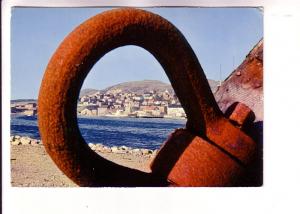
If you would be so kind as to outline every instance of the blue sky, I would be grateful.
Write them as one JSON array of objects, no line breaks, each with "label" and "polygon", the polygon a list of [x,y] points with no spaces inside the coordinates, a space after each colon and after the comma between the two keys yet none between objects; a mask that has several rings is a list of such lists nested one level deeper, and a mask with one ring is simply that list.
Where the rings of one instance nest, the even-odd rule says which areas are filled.
[{"label": "blue sky", "polygon": [[[256,8],[143,8],[160,15],[170,21],[181,31],[188,41],[196,54],[208,79],[220,80],[220,64],[222,73],[221,78],[225,79],[242,61],[255,44],[263,37],[263,16]],[[63,39],[79,24],[89,18],[109,8],[14,8],[12,12],[11,27],[11,99],[37,98],[40,85],[44,71],[50,58]],[[82,88],[90,88],[101,89],[121,82],[137,80],[152,79],[169,82],[161,66],[152,55],[142,48],[134,46],[126,46],[114,50],[108,53],[96,63],[86,79]]]}]

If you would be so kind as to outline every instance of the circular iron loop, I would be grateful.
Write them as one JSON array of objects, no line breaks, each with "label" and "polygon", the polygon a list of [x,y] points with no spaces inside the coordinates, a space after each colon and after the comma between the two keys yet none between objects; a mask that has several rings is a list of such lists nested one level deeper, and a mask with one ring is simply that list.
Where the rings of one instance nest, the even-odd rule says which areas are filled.
[{"label": "circular iron loop", "polygon": [[71,179],[80,186],[162,186],[167,185],[165,181],[155,177],[151,173],[147,173],[121,166],[106,160],[95,153],[88,147],[80,133],[77,121],[77,101],[81,87],[85,78],[94,64],[108,52],[116,48],[127,45],[137,45],[149,51],[160,63],[164,69],[187,115],[187,129],[200,134],[205,132],[205,125],[222,115],[216,103],[204,73],[192,49],[180,31],[169,22],[161,17],[152,13],[141,10],[128,8],[113,10],[96,15],[79,26],[65,38],[52,57],[45,72],[41,86],[38,101],[38,122],[41,136],[47,152],[62,171]]}]

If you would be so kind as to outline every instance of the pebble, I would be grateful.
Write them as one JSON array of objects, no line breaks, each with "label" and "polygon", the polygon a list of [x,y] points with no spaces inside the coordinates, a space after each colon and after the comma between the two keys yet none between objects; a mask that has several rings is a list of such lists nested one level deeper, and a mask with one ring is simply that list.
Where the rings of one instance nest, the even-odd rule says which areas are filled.
[{"label": "pebble", "polygon": [[132,150],[132,148],[130,147],[125,146],[121,146],[120,148],[119,146],[119,149],[129,151],[127,150]]},{"label": "pebble", "polygon": [[11,145],[21,145],[21,144],[20,140],[16,139],[13,141],[11,141]]},{"label": "pebble", "polygon": [[35,139],[32,139],[31,141],[31,145],[39,145],[39,141]]},{"label": "pebble", "polygon": [[127,153],[127,151],[119,148],[115,146],[111,147],[112,154],[113,153],[122,154],[120,153],[124,154],[122,153]]},{"label": "pebble", "polygon": [[110,147],[104,146],[102,150],[102,152],[107,152],[108,153],[112,151]]},{"label": "pebble", "polygon": [[[158,150],[154,150],[146,149],[142,148],[142,149],[137,148],[133,148],[125,146],[125,145],[117,147],[117,146],[108,147],[101,144],[88,143],[88,145],[92,150],[101,152],[106,153],[110,153],[123,154],[128,153],[136,155],[149,155],[154,156],[157,154]],[[29,137],[25,136],[23,137],[16,135],[10,137],[10,141],[11,145],[34,145],[32,146],[42,145],[42,141],[41,140],[33,139]]]},{"label": "pebble", "polygon": [[112,148],[111,146],[111,150],[114,154],[115,153],[118,151],[118,147],[114,146]]},{"label": "pebble", "polygon": [[22,137],[20,140],[22,145],[29,145],[31,143],[31,139],[27,137]]}]

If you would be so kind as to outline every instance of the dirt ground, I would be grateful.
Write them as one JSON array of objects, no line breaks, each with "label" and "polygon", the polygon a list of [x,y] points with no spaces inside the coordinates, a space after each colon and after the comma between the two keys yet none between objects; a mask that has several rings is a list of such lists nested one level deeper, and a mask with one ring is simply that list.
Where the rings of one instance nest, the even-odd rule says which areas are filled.
[{"label": "dirt ground", "polygon": [[[63,174],[54,163],[46,152],[43,145],[11,145],[11,185],[14,187],[77,187],[77,185],[71,181],[68,177]],[[101,156],[118,164],[148,172],[151,171],[149,167],[152,157],[151,155],[138,155],[126,153],[125,154],[107,153],[102,153],[98,152]]]}]

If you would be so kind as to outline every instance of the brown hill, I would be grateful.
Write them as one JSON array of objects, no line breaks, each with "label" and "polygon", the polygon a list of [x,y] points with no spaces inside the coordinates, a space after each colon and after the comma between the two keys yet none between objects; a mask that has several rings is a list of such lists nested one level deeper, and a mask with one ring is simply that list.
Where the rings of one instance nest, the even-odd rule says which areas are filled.
[{"label": "brown hill", "polygon": [[[174,91],[171,85],[157,80],[145,80],[141,81],[134,81],[126,82],[111,86],[105,89],[101,90],[102,93],[112,93],[118,91],[126,92],[130,92],[138,94],[142,94],[149,91],[153,90],[157,92],[162,92],[166,90],[167,90],[172,94],[174,94]],[[100,90],[92,89],[83,89],[80,94],[80,97],[87,95],[96,93],[96,92]],[[208,80],[210,85],[213,92],[216,91],[218,82],[213,80]]]},{"label": "brown hill", "polygon": [[171,85],[157,80],[144,80],[142,81],[133,81],[121,83],[107,88],[103,90],[104,92],[108,93],[112,93],[115,91],[130,92],[138,94],[143,94],[152,90],[156,91],[157,92],[163,92],[167,89],[170,93],[174,93],[172,88]]}]

